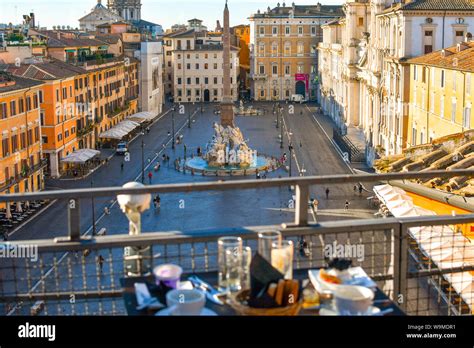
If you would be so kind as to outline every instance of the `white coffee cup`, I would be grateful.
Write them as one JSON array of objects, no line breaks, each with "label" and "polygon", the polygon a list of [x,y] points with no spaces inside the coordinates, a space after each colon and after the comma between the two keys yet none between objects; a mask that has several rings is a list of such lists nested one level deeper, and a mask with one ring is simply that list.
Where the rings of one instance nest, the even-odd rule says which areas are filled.
[{"label": "white coffee cup", "polygon": [[205,305],[206,299],[205,295],[202,291],[195,289],[190,290],[180,289],[169,291],[166,295],[166,301],[168,306],[170,310],[171,315],[181,315],[185,316],[187,315],[191,316],[200,314]]},{"label": "white coffee cup", "polygon": [[373,302],[374,296],[374,292],[370,289],[366,287],[361,286],[345,285],[339,285],[336,289],[334,293],[336,308],[339,313],[343,315],[359,315],[367,313],[369,309]]}]

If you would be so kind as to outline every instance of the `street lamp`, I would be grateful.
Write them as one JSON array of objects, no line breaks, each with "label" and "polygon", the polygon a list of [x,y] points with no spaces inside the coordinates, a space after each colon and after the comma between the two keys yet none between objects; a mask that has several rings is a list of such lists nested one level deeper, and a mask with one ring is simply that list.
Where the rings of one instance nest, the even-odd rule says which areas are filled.
[{"label": "street lamp", "polygon": [[292,175],[292,158],[293,146],[291,142],[290,143],[288,147],[289,151],[289,177],[293,176]]},{"label": "street lamp", "polygon": [[[92,194],[91,204],[92,202],[92,218],[93,222],[92,229],[92,235],[95,236],[96,234],[96,227],[95,210],[95,204],[94,197]],[[91,189],[93,186],[93,182],[91,179]]]},{"label": "street lamp", "polygon": [[280,129],[280,147],[282,150],[284,146],[283,145],[283,116],[282,112],[283,108],[281,108],[279,109],[280,115],[278,115],[282,118],[282,122],[280,123],[282,123]]},{"label": "street lamp", "polygon": [[175,124],[174,115],[175,109],[173,106],[172,113],[172,148],[174,151],[175,147]]},{"label": "street lamp", "polygon": [[191,128],[191,108],[189,108],[188,113],[188,128]]},{"label": "street lamp", "polygon": [[145,181],[145,169],[144,152],[144,140],[142,136],[141,145],[141,154],[142,166],[141,179],[143,185]]},{"label": "street lamp", "polygon": [[201,115],[203,112],[203,101],[204,97],[203,92],[203,84],[201,84],[201,93],[200,97],[201,105]]}]

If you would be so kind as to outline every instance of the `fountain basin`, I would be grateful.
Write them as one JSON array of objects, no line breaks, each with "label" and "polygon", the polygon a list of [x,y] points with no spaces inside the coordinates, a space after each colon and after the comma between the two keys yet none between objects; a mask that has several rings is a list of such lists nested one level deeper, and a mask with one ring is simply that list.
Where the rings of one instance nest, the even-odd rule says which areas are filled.
[{"label": "fountain basin", "polygon": [[194,171],[194,173],[199,173],[205,176],[241,176],[254,175],[258,172],[273,171],[278,169],[280,165],[276,159],[265,155],[258,155],[255,163],[246,167],[226,165],[217,167],[209,165],[205,159],[201,157],[195,157],[186,161],[185,168],[188,171]]}]

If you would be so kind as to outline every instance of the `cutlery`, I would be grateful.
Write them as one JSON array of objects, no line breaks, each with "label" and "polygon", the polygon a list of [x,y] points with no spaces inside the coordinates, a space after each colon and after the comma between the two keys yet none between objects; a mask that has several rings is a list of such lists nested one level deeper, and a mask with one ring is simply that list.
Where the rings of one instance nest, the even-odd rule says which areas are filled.
[{"label": "cutlery", "polygon": [[205,282],[199,278],[195,276],[192,276],[187,279],[196,287],[205,291],[206,295],[206,296],[210,301],[219,305],[224,305],[224,303],[220,300],[218,296],[222,294],[221,293],[213,288],[211,285]]}]

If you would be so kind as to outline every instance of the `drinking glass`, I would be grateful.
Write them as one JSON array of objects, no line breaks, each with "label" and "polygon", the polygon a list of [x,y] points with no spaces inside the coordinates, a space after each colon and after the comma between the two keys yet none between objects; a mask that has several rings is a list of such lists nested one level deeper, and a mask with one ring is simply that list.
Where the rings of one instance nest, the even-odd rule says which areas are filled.
[{"label": "drinking glass", "polygon": [[241,285],[242,289],[249,289],[250,287],[250,267],[252,256],[252,251],[250,247],[247,246],[243,248],[242,253],[242,272]]},{"label": "drinking glass", "polygon": [[293,279],[293,251],[294,253],[293,241],[285,240],[280,243],[273,243],[271,253],[271,260],[272,266],[278,270],[283,274],[285,279]]},{"label": "drinking glass", "polygon": [[240,290],[240,277],[242,265],[242,239],[239,237],[222,237],[218,239],[218,287],[220,291],[236,291]]},{"label": "drinking glass", "polygon": [[258,253],[269,262],[271,263],[271,259],[272,247],[273,243],[281,244],[282,237],[280,231],[268,231],[264,232],[260,232],[258,235]]}]

